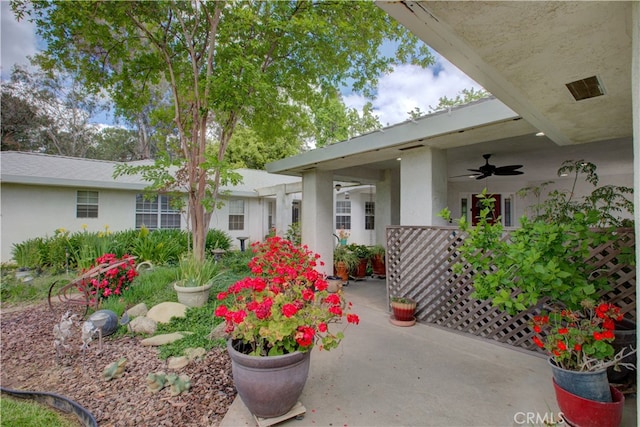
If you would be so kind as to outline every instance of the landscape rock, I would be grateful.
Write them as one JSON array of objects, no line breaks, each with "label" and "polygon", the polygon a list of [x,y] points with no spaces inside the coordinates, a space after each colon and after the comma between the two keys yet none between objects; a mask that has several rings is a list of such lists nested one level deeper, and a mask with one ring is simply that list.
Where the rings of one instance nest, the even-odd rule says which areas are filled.
[{"label": "landscape rock", "polygon": [[185,317],[186,311],[188,307],[186,305],[175,302],[163,302],[151,308],[148,312],[146,316],[154,320],[159,323],[168,323],[172,317]]},{"label": "landscape rock", "polygon": [[130,321],[129,326],[131,331],[135,333],[142,333],[150,335],[154,334],[157,328],[157,322],[150,318],[142,316],[144,317],[137,317]]},{"label": "landscape rock", "polygon": [[170,357],[168,361],[168,369],[173,370],[177,370],[181,369],[185,367],[189,364],[190,360],[185,356],[180,356],[178,357]]},{"label": "landscape rock", "polygon": [[188,348],[183,351],[184,356],[190,361],[203,359],[206,354],[206,350],[201,347],[197,347],[199,348]]},{"label": "landscape rock", "polygon": [[226,339],[230,336],[225,332],[226,327],[226,323],[222,322],[215,327],[207,337],[211,340],[217,339],[219,338]]},{"label": "landscape rock", "polygon": [[148,312],[148,309],[145,303],[140,303],[131,308],[127,310],[127,314],[131,317],[133,317],[146,316]]}]

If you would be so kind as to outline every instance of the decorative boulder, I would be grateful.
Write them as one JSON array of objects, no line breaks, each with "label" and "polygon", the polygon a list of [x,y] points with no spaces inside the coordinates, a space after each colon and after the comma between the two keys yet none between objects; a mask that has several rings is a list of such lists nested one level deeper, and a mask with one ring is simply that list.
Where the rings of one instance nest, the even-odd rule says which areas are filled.
[{"label": "decorative boulder", "polygon": [[148,309],[145,303],[140,303],[129,309],[128,309],[126,313],[131,317],[133,317],[146,316]]},{"label": "decorative boulder", "polygon": [[134,333],[142,333],[150,335],[154,334],[157,328],[157,322],[147,317],[135,317],[129,324],[130,330]]}]

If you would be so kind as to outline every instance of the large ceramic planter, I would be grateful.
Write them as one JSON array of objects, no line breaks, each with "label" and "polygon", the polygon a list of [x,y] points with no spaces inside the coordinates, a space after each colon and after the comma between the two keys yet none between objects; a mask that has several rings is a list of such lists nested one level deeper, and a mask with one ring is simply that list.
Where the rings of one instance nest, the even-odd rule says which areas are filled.
[{"label": "large ceramic planter", "polygon": [[[612,345],[616,354],[625,348],[625,354],[632,348],[636,349],[636,325],[634,321],[628,319],[624,319],[621,321],[616,321],[614,333],[615,337]],[[623,383],[633,371],[620,365],[617,369],[613,367],[608,368],[607,372],[609,381],[613,383]],[[621,362],[635,365],[637,360],[635,352],[623,358]]]},{"label": "large ceramic planter", "polygon": [[554,382],[563,389],[573,394],[589,400],[601,402],[611,402],[612,400],[606,369],[593,372],[582,372],[563,369],[555,364],[554,358],[549,358],[548,361],[552,368]]},{"label": "large ceramic planter", "polygon": [[624,395],[614,387],[610,387],[610,393],[612,397],[612,402],[600,402],[583,398],[569,392],[558,385],[554,379],[554,386],[558,405],[563,415],[563,419],[570,425],[580,427],[617,427],[621,424],[624,405]]},{"label": "large ceramic planter", "polygon": [[251,413],[258,417],[265,418],[274,418],[287,413],[297,403],[302,392],[308,376],[311,352],[297,352],[276,356],[250,356],[237,350],[243,344],[239,341],[227,340],[227,349],[232,361],[232,371],[234,383],[239,396]]},{"label": "large ceramic planter", "polygon": [[179,302],[189,307],[201,307],[207,304],[209,297],[209,293],[212,286],[212,283],[202,286],[194,287],[186,287],[178,285],[181,282],[174,282],[174,289],[177,294]]}]

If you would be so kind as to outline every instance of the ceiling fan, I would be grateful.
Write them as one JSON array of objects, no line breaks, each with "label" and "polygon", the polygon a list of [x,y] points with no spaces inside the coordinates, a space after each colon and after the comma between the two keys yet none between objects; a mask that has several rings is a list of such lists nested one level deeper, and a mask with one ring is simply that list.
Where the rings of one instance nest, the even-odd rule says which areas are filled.
[{"label": "ceiling fan", "polygon": [[516,170],[523,167],[523,165],[512,165],[497,167],[494,165],[489,164],[489,159],[491,156],[491,154],[484,154],[483,157],[485,159],[486,163],[477,169],[467,169],[477,175],[479,175],[474,178],[478,180],[486,178],[493,175],[501,176],[512,175],[519,175],[524,173],[524,172]]}]

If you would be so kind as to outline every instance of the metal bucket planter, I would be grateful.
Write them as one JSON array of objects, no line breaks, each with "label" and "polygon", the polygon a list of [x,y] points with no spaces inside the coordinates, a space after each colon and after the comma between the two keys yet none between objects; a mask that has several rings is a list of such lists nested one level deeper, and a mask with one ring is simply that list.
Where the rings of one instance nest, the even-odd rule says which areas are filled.
[{"label": "metal bucket planter", "polygon": [[556,365],[554,359],[549,357],[548,361],[552,368],[554,381],[560,387],[568,392],[586,399],[601,402],[611,402],[612,400],[606,369],[593,372],[584,372],[568,370],[562,368]]},{"label": "metal bucket planter", "polygon": [[227,340],[227,350],[232,361],[232,370],[234,383],[239,396],[251,413],[258,417],[265,418],[273,418],[286,414],[297,403],[302,392],[308,376],[311,352],[297,352],[276,356],[250,356],[241,352],[242,341]]}]

